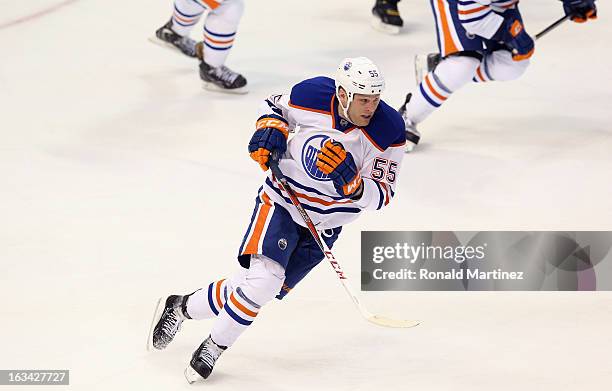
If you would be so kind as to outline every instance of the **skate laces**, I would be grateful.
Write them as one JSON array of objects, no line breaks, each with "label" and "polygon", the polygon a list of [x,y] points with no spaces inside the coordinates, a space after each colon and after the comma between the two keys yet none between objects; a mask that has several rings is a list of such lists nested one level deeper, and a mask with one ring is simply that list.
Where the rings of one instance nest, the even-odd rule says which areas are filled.
[{"label": "skate laces", "polygon": [[209,338],[205,343],[204,349],[201,350],[199,357],[209,368],[213,367],[216,361],[223,352],[225,350],[221,348]]},{"label": "skate laces", "polygon": [[174,336],[180,329],[183,318],[177,312],[178,308],[172,308],[167,314],[162,325],[162,329],[163,333],[162,337],[168,337],[173,338]]},{"label": "skate laces", "polygon": [[219,66],[213,69],[216,76],[221,80],[230,84],[234,82],[238,76],[239,74],[233,71],[224,65]]}]

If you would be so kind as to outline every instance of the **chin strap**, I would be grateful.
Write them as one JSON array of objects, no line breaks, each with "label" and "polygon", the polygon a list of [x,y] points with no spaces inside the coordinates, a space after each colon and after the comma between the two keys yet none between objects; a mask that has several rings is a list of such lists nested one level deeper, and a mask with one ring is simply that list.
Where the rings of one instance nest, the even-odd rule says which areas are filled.
[{"label": "chin strap", "polygon": [[348,108],[349,108],[354,96],[352,93],[347,93],[347,107],[345,108],[342,104],[338,95],[338,88],[336,91],[336,98],[338,99],[338,103],[342,110],[342,114],[343,114],[345,119],[352,123],[354,122],[350,119],[348,112]]}]

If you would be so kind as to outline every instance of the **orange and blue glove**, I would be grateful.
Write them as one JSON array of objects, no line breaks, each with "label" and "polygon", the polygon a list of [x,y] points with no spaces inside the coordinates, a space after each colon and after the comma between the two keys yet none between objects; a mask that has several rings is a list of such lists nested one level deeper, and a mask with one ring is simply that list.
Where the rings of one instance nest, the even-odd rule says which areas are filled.
[{"label": "orange and blue glove", "polygon": [[251,139],[248,146],[248,150],[252,159],[258,163],[263,171],[268,170],[269,166],[268,164],[271,153],[276,150],[282,155],[287,150],[288,124],[284,118],[273,114],[259,118],[256,124],[256,130]]},{"label": "orange and blue glove", "polygon": [[316,167],[331,178],[338,194],[356,200],[360,199],[363,192],[363,181],[358,171],[351,153],[346,151],[341,143],[330,139],[323,146],[317,157]]},{"label": "orange and blue glove", "polygon": [[514,61],[520,61],[528,59],[533,55],[535,47],[534,41],[525,30],[521,17],[518,11],[514,9],[508,9],[503,15],[505,19],[501,26],[491,39],[495,41],[503,42],[512,52],[512,57]]},{"label": "orange and blue glove", "polygon": [[579,23],[583,23],[590,19],[597,19],[597,9],[595,4],[595,0],[562,0],[564,9],[566,15],[570,16],[570,20]]}]

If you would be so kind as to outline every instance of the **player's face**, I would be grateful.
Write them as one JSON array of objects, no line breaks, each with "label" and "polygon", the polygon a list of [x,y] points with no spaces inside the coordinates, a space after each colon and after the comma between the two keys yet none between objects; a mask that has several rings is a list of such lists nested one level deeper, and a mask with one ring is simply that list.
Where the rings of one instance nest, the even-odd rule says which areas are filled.
[{"label": "player's face", "polygon": [[367,126],[369,123],[380,102],[380,94],[373,95],[355,94],[354,98],[349,107],[348,112],[349,118],[352,123],[358,126]]}]

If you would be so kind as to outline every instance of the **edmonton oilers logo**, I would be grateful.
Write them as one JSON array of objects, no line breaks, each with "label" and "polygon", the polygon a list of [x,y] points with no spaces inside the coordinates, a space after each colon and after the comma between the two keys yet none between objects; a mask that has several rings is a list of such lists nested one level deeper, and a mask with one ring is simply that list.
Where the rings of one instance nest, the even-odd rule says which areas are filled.
[{"label": "edmonton oilers logo", "polygon": [[327,181],[331,180],[328,175],[319,170],[316,165],[317,155],[320,151],[325,141],[329,140],[329,136],[321,135],[317,135],[310,138],[304,143],[302,151],[302,162],[305,172],[313,179],[319,181]]}]

